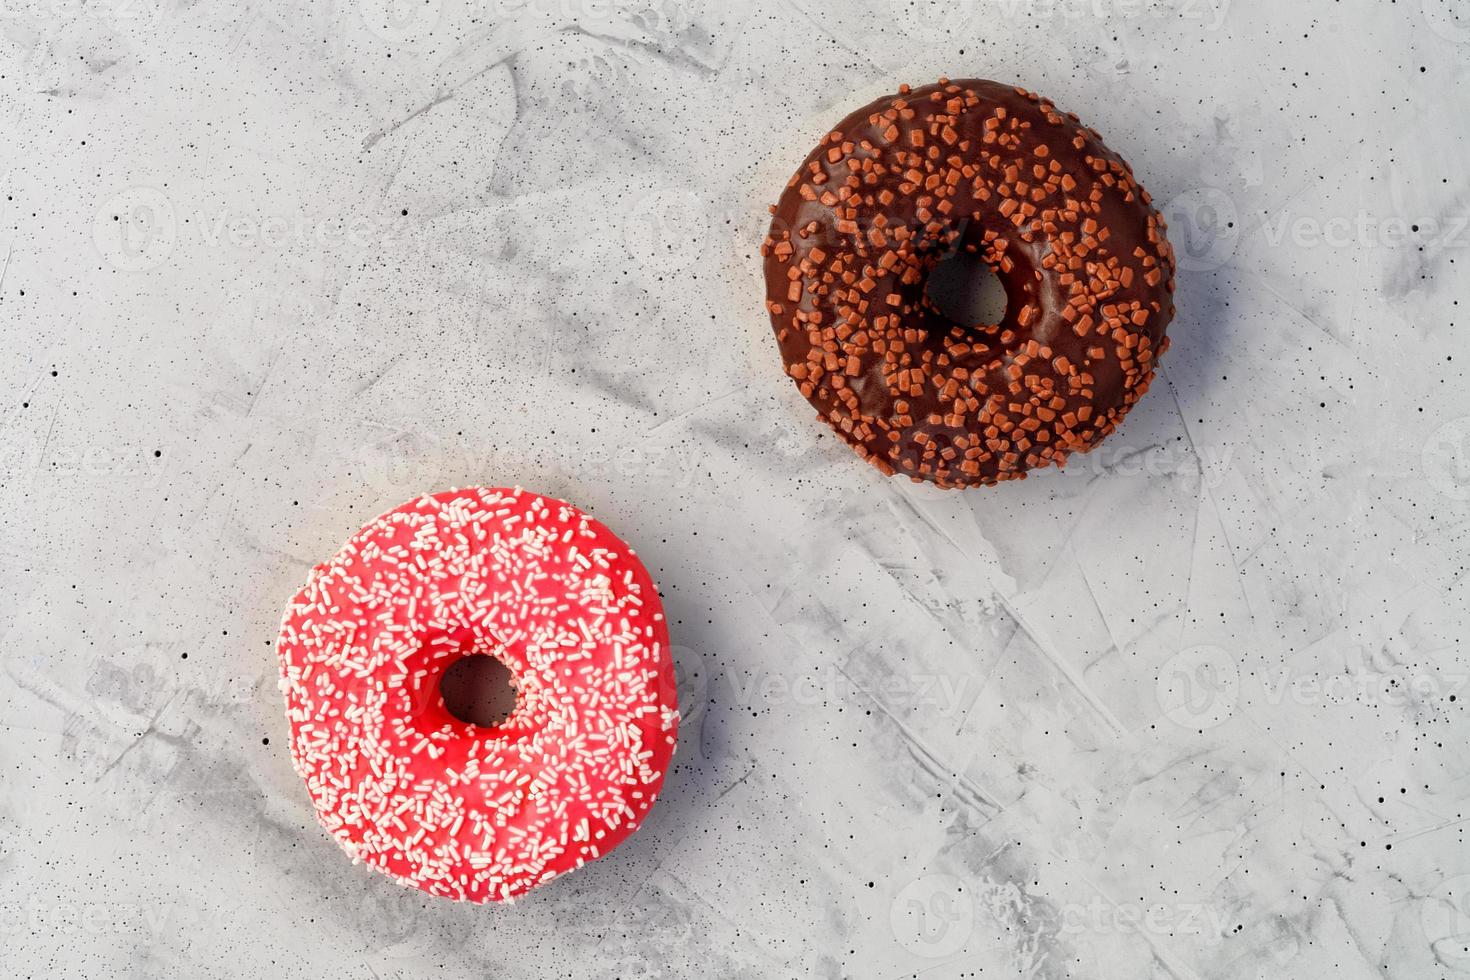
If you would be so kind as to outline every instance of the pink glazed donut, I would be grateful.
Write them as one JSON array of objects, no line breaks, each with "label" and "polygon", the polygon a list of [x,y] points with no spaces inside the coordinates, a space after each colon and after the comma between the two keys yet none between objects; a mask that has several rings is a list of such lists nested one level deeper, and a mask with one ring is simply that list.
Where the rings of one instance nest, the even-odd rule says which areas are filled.
[{"label": "pink glazed donut", "polygon": [[[675,746],[679,714],[667,626],[656,587],[637,556],[609,530],[569,504],[513,489],[467,489],[422,497],[385,514],[354,535],[334,558],[315,568],[285,611],[278,647],[294,765],[306,784],[321,823],[352,857],[429,894],[473,902],[509,901],[609,852],[639,827],[658,795]],[[464,657],[491,654],[508,666],[518,700],[511,716],[494,727],[481,727],[451,716],[438,689],[443,672]]]}]

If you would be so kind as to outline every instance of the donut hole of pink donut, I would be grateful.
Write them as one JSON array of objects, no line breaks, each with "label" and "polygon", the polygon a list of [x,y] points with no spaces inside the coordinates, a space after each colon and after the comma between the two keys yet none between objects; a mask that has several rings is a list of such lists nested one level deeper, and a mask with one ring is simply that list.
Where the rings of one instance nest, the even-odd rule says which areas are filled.
[{"label": "donut hole of pink donut", "polygon": [[439,689],[443,704],[449,715],[462,722],[481,728],[496,728],[514,715],[518,700],[514,676],[506,662],[491,654],[471,651],[452,663],[440,676]]}]

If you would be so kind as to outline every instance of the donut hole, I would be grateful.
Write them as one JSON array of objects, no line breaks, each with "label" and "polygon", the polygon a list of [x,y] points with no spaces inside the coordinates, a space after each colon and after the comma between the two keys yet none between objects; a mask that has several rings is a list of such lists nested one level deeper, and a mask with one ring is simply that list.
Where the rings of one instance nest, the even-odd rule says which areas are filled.
[{"label": "donut hole", "polygon": [[1007,309],[1008,299],[1005,288],[992,268],[977,254],[964,250],[959,250],[941,260],[930,274],[924,291],[929,303],[943,316],[954,324],[970,329],[995,326],[1001,323]]},{"label": "donut hole", "polygon": [[481,727],[495,727],[506,721],[515,712],[517,697],[510,669],[497,657],[481,654],[464,656],[451,665],[441,677],[439,686],[446,710],[457,720]]}]

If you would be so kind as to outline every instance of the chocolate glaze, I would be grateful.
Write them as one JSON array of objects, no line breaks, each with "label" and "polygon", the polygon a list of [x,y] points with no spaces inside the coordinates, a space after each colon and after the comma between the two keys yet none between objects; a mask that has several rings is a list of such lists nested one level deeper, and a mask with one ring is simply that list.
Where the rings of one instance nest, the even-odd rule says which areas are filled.
[{"label": "chocolate glaze", "polygon": [[[1149,386],[1173,316],[1174,259],[1162,219],[1124,161],[1105,147],[1098,134],[1031,93],[991,81],[942,82],[881,99],[844,119],[803,162],[777,206],[764,247],[769,311],[789,374],[832,428],[879,469],[948,487],[995,484],[1090,449],[1110,433]],[[995,270],[1008,294],[1007,311],[999,324],[956,324],[943,315],[925,295],[929,274],[959,248],[979,255]]]}]

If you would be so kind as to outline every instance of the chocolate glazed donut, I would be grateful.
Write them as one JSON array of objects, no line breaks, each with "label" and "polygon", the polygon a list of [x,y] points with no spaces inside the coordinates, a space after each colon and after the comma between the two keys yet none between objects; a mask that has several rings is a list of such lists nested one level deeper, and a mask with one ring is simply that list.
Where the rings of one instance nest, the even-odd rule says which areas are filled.
[{"label": "chocolate glazed donut", "polygon": [[[949,487],[991,485],[1087,451],[1112,432],[1150,385],[1173,316],[1174,258],[1162,219],[1124,161],[1105,147],[1099,135],[1033,93],[986,80],[940,83],[882,99],[846,118],[808,157],[773,210],[773,225],[763,246],[769,310],[788,373],[825,421],[863,457],[885,472]],[[999,324],[959,324],[948,319],[925,294],[929,276],[939,263],[961,250],[977,255],[995,271],[1007,293],[1007,309]]]}]

